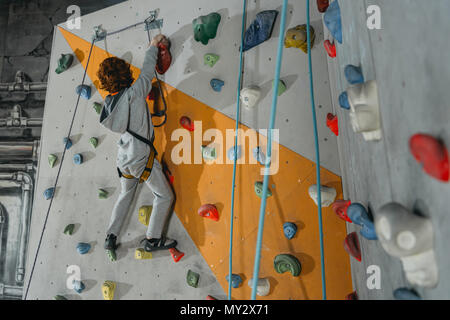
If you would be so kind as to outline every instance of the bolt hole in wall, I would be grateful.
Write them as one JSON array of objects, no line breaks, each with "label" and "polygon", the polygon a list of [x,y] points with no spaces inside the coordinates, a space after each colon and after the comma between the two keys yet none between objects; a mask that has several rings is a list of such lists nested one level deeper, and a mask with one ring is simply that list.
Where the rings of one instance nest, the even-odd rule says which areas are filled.
[{"label": "bolt hole in wall", "polygon": [[[60,8],[87,1],[73,0],[48,0],[45,6],[32,5],[38,1],[16,2],[2,1],[0,10],[2,14],[0,20],[1,25],[0,38],[6,40],[0,43],[2,49],[0,56],[0,217],[5,217],[0,222],[0,299],[22,299],[26,251],[28,246],[28,231],[34,194],[33,193],[36,175],[36,169],[47,83],[46,80],[48,72],[53,31],[52,24],[56,25],[66,20],[67,16]],[[82,8],[84,15],[123,1],[113,0],[101,0],[87,4]],[[16,23],[30,19],[34,20],[35,24]]]}]

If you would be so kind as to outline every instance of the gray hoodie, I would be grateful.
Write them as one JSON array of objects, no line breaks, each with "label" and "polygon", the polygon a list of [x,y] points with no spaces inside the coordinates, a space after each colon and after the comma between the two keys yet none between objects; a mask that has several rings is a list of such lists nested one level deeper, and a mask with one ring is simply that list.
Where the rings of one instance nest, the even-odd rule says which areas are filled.
[{"label": "gray hoodie", "polygon": [[[152,80],[154,76],[154,72],[157,59],[158,48],[154,46],[150,46],[146,53],[143,66],[139,77],[132,86],[124,90],[122,95],[118,98],[115,96],[107,96],[104,103],[101,113],[100,120],[101,125],[114,132],[122,134],[117,143],[118,144],[117,165],[122,173],[134,176],[139,178],[146,166],[150,152],[150,147],[127,132],[127,128],[139,135],[150,140],[153,134],[153,127],[146,99],[152,87]],[[115,99],[119,100],[114,104],[113,103]]]}]

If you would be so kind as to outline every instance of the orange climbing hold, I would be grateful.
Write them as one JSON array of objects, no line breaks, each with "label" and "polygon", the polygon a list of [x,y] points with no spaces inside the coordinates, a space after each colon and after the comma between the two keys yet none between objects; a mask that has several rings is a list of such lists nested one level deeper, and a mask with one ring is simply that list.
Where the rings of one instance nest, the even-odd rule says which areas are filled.
[{"label": "orange climbing hold", "polygon": [[327,116],[327,120],[326,124],[329,129],[337,136],[339,135],[338,122],[338,118],[337,116],[330,113],[328,113]]},{"label": "orange climbing hold", "polygon": [[324,42],[324,46],[326,51],[329,56],[329,57],[334,58],[337,56],[336,49],[336,48],[335,44],[330,42],[330,40],[325,40]]},{"label": "orange climbing hold", "polygon": [[203,217],[211,219],[215,221],[217,221],[219,220],[219,216],[218,211],[215,205],[211,204],[204,204],[206,205],[202,205],[198,210],[198,214]]},{"label": "orange climbing hold", "polygon": [[332,205],[332,209],[337,216],[341,219],[350,223],[352,223],[352,220],[348,217],[347,212],[348,207],[350,206],[351,202],[350,200],[336,200]]},{"label": "orange climbing hold", "polygon": [[329,5],[329,0],[317,0],[317,3],[318,11],[322,13],[326,11]]},{"label": "orange climbing hold", "polygon": [[170,66],[172,61],[172,57],[170,51],[170,42],[167,38],[167,41],[164,41],[158,45],[158,56],[157,63],[155,68],[158,73],[162,75],[168,70]]},{"label": "orange climbing hold", "polygon": [[173,259],[175,263],[179,262],[184,255],[184,253],[179,251],[175,248],[171,248],[170,250],[169,248],[169,252],[170,252]]},{"label": "orange climbing hold", "polygon": [[194,131],[194,125],[191,120],[191,119],[185,116],[184,116],[180,118],[180,123],[182,127],[190,131]]},{"label": "orange climbing hold", "polygon": [[344,241],[344,248],[347,253],[348,253],[360,262],[361,262],[361,253],[359,241],[358,237],[356,233],[357,232],[353,232],[349,234],[348,234]]},{"label": "orange climbing hold", "polygon": [[411,137],[409,144],[411,153],[418,162],[422,164],[424,172],[437,179],[445,182],[449,181],[449,163],[448,152],[443,143],[434,137],[426,134],[416,134]]}]

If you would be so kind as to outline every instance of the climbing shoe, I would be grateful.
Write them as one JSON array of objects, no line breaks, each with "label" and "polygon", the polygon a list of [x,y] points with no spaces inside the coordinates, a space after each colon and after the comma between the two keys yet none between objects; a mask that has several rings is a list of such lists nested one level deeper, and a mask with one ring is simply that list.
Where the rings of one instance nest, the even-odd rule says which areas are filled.
[{"label": "climbing shoe", "polygon": [[113,234],[108,234],[105,240],[104,248],[106,249],[107,254],[109,258],[112,262],[117,260],[116,254],[116,250],[119,246],[120,245],[116,244],[117,237]]},{"label": "climbing shoe", "polygon": [[178,241],[174,240],[162,238],[156,239],[148,239],[146,238],[142,240],[140,244],[143,245],[144,250],[148,252],[156,251],[161,250],[167,250],[176,247]]}]

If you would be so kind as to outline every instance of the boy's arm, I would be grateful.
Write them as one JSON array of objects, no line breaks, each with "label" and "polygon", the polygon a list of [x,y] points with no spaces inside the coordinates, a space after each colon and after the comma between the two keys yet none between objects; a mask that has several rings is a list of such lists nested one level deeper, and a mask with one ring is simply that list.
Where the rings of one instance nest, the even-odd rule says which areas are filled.
[{"label": "boy's arm", "polygon": [[139,77],[131,87],[134,95],[139,96],[145,97],[149,94],[152,84],[152,80],[154,76],[155,68],[157,60],[158,50],[157,46],[152,44],[146,52],[142,69]]}]

